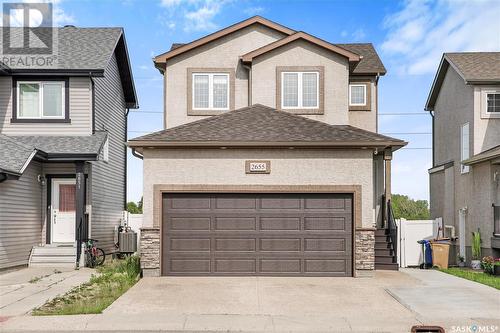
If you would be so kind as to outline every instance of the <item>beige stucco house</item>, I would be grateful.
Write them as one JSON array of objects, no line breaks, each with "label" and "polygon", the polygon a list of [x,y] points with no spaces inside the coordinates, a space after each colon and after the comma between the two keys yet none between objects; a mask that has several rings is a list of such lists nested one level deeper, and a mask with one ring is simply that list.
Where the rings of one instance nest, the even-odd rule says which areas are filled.
[{"label": "beige stucco house", "polygon": [[406,145],[404,141],[377,134],[377,100],[379,78],[387,73],[372,44],[333,44],[257,16],[238,23],[187,44],[174,44],[170,50],[154,58],[155,65],[164,77],[164,95],[165,99],[164,130],[130,140],[128,144],[144,162],[144,223],[141,233],[141,261],[145,275],[216,275],[355,276],[368,275],[376,268],[397,268],[393,249],[384,226],[384,196],[390,198],[390,169],[392,152]]},{"label": "beige stucco house", "polygon": [[483,255],[500,256],[500,100],[500,52],[479,52],[475,53],[444,53],[426,104],[426,110],[430,111],[433,118],[433,166],[430,170],[430,205],[432,218],[442,217],[446,235],[457,237],[454,250],[457,255],[464,256],[468,262],[471,258],[471,232],[480,230],[482,241]]}]

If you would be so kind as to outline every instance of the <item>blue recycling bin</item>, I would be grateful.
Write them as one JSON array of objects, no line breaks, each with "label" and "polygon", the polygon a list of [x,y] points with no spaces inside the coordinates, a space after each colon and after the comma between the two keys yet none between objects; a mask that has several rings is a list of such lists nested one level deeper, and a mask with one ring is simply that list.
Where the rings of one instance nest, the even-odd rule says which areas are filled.
[{"label": "blue recycling bin", "polygon": [[423,261],[423,263],[419,265],[421,269],[428,269],[433,267],[432,258],[432,250],[430,241],[424,239],[424,240],[417,241],[418,243],[422,245]]}]

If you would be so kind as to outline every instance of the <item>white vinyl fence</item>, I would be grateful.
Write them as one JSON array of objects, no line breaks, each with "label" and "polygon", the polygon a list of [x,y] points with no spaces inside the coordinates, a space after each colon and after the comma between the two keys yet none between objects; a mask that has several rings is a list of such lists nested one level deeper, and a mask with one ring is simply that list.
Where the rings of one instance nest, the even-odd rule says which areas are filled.
[{"label": "white vinyl fence", "polygon": [[398,229],[398,262],[400,267],[406,267],[419,266],[423,261],[421,244],[418,244],[417,241],[424,239],[430,240],[436,238],[440,229],[442,221],[441,219],[431,220],[412,220],[398,219],[396,222]]}]

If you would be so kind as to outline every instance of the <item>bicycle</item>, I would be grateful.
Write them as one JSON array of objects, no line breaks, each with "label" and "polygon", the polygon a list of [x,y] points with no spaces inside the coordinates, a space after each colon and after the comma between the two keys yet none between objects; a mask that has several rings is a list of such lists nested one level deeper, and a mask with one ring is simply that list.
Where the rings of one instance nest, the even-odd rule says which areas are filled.
[{"label": "bicycle", "polygon": [[85,244],[86,266],[89,267],[94,268],[103,264],[105,260],[105,253],[102,249],[97,247],[95,243],[99,242],[98,241],[94,239],[89,239],[85,241]]}]

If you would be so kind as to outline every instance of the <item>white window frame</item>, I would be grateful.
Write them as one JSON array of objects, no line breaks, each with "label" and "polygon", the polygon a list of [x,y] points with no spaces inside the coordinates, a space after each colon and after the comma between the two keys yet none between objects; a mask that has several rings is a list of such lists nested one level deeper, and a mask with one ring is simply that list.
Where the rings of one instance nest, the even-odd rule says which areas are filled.
[{"label": "white window frame", "polygon": [[484,110],[485,114],[490,116],[492,115],[496,116],[500,116],[500,112],[489,112],[488,109],[487,99],[489,94],[495,94],[500,95],[500,90],[488,90],[484,92]]},{"label": "white window frame", "polygon": [[[349,105],[352,106],[366,106],[367,102],[367,86],[364,84],[349,84]],[[352,100],[352,87],[361,87],[363,88],[364,96],[364,102],[362,103],[353,103]]]},{"label": "white window frame", "polygon": [[[192,106],[192,110],[198,111],[200,110],[229,111],[230,103],[230,73],[217,73],[193,72],[191,77],[192,81],[192,101],[191,99]],[[195,82],[195,75],[205,75],[209,77],[209,108],[199,108],[195,107],[195,88],[194,90]],[[215,108],[213,105],[213,76],[223,76],[227,77],[227,99],[226,103],[227,107],[225,108]]]},{"label": "white window frame", "polygon": [[[17,81],[16,112],[16,118],[19,119],[65,119],[66,115],[65,104],[66,97],[65,99],[65,81],[35,81],[29,80],[31,81]],[[20,99],[21,92],[20,87],[21,84],[39,84],[39,113],[38,117],[31,116],[25,117],[20,116],[20,112],[21,108]],[[62,94],[61,102],[62,104],[62,116],[43,116],[43,88],[44,84],[61,84]]]},{"label": "white window frame", "polygon": [[[469,121],[461,126],[460,133],[460,147],[461,161],[463,161],[469,158],[470,158],[470,130]],[[465,174],[469,172],[471,167],[466,165],[462,164],[461,165],[461,174]],[[467,128],[467,142],[465,142],[464,137],[464,129]],[[467,146],[468,156],[464,156],[464,150],[465,146]]]},{"label": "white window frame", "polygon": [[[293,109],[297,110],[308,109],[319,109],[319,89],[320,91],[319,78],[320,74],[319,71],[282,71],[281,74],[281,109]],[[284,106],[284,74],[298,74],[298,103],[296,107]],[[316,106],[306,106],[308,107],[303,106],[303,87],[302,74],[307,74],[312,73],[316,74],[316,83],[317,87],[316,100]]]}]

